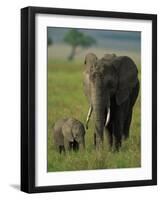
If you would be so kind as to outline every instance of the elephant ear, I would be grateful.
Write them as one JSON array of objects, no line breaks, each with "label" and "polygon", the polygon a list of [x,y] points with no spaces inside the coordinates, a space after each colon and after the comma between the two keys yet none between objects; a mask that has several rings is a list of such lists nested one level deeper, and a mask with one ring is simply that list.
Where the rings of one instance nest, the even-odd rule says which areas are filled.
[{"label": "elephant ear", "polygon": [[126,89],[122,90],[118,90],[116,94],[116,101],[117,105],[120,105],[128,99],[129,95],[129,90],[128,89],[124,90]]},{"label": "elephant ear", "polygon": [[130,94],[130,90],[131,92],[132,88],[134,88],[138,81],[137,75],[138,73],[137,68],[135,64],[129,57],[124,56],[122,57],[117,57],[112,63],[116,71],[118,78],[118,85],[116,93],[116,101],[117,105],[120,105],[127,100]]},{"label": "elephant ear", "polygon": [[65,139],[69,141],[69,142],[73,142],[74,140],[72,132],[72,124],[70,120],[67,120],[62,127],[62,133]]},{"label": "elephant ear", "polygon": [[88,53],[85,57],[84,64],[88,66],[92,66],[97,60],[97,56],[93,53]]}]

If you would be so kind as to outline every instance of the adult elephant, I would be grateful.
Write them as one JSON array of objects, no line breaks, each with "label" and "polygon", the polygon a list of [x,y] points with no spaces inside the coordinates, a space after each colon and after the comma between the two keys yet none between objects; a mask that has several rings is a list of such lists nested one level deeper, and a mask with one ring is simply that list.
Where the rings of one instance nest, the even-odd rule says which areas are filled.
[{"label": "adult elephant", "polygon": [[123,135],[126,139],[129,135],[129,131],[132,117],[133,107],[138,96],[139,88],[138,71],[136,65],[132,59],[126,56],[117,56],[114,54],[107,54],[101,59],[97,59],[96,55],[92,53],[86,54],[84,65],[85,63],[85,69],[83,74],[84,78],[84,90],[85,94],[88,98],[90,106],[87,117],[86,124],[86,128],[88,128],[88,123],[93,111],[94,126],[94,144],[98,150],[102,144],[103,140],[103,134],[104,130],[108,133],[110,146],[114,146],[117,151],[121,146],[122,139]]}]

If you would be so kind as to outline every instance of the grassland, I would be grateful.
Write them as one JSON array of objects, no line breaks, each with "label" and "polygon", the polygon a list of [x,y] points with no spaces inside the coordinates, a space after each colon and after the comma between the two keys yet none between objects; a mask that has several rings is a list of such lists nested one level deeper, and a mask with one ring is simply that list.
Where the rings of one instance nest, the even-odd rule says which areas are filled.
[{"label": "grassland", "polygon": [[[48,167],[48,172],[59,171],[68,171],[79,170],[98,169],[123,168],[140,167],[141,163],[141,156],[140,151],[141,147],[140,138],[140,93],[135,105],[134,110],[130,133],[130,138],[126,141],[124,141],[120,152],[110,152],[108,149],[108,144],[105,139],[104,145],[104,149],[97,152],[94,150],[93,139],[93,126],[92,119],[89,125],[89,129],[86,133],[86,150],[83,152],[70,152],[65,155],[60,155],[54,148],[52,134],[52,125],[59,119],[65,117],[74,117],[78,119],[83,122],[85,122],[86,116],[88,109],[88,103],[86,97],[84,96],[82,82],[82,75],[83,67],[82,63],[74,61],[70,62],[49,59],[48,64],[48,148],[48,159],[47,163]],[[140,76],[140,69],[139,71],[139,78]]]}]

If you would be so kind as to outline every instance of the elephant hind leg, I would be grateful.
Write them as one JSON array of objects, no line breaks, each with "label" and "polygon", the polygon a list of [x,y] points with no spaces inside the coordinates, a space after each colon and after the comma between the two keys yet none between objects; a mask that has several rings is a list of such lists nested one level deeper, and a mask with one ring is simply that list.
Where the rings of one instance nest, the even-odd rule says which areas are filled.
[{"label": "elephant hind leg", "polygon": [[62,154],[60,153],[65,152],[65,148],[64,145],[60,145],[59,148],[59,153]]}]

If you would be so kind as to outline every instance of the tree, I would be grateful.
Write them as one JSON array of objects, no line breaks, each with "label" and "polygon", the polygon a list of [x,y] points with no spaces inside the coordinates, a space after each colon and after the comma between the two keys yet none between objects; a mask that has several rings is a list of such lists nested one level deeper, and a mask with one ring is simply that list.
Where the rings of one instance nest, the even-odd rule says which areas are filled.
[{"label": "tree", "polygon": [[96,43],[96,41],[90,36],[86,35],[83,33],[75,29],[71,29],[73,30],[68,31],[64,38],[64,42],[65,42],[71,46],[71,51],[69,56],[68,57],[69,60],[72,60],[74,57],[76,53],[77,48],[80,46],[84,48],[90,47],[92,45]]}]

